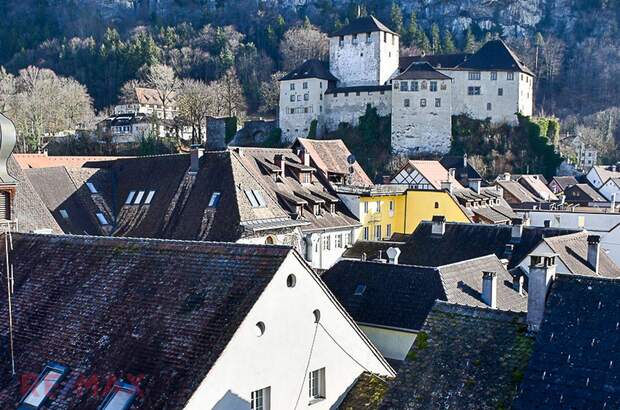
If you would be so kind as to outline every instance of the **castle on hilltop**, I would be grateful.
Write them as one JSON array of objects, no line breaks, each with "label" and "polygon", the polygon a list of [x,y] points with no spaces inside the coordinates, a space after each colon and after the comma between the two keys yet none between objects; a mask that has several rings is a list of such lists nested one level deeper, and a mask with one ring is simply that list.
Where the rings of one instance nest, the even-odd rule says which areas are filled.
[{"label": "castle on hilltop", "polygon": [[291,142],[300,137],[306,137],[313,121],[317,121],[317,137],[338,128],[341,124],[356,125],[369,103],[382,116],[391,115],[393,152],[412,155],[431,153],[442,154],[449,151],[451,140],[451,115],[467,114],[477,119],[489,118],[494,122],[516,123],[517,113],[531,117],[533,110],[533,74],[513,51],[501,40],[490,40],[474,54],[458,54],[400,57],[399,35],[372,16],[358,18],[329,36],[330,63],[317,60],[308,60],[280,80],[279,124],[284,139]]}]

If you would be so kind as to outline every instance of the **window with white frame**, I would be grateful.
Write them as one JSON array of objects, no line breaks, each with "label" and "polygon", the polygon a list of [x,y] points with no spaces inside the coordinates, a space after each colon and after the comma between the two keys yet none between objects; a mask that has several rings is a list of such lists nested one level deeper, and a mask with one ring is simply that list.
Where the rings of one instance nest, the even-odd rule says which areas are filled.
[{"label": "window with white frame", "polygon": [[409,87],[408,86],[408,81],[401,81],[400,84],[400,90],[403,91],[408,91]]},{"label": "window with white frame", "polygon": [[419,91],[419,85],[418,81],[412,81],[411,84],[411,91],[413,91],[415,92]]},{"label": "window with white frame", "polygon": [[344,234],[345,245],[352,245],[352,236],[350,232],[348,232]]},{"label": "window with white frame", "polygon": [[366,41],[367,43],[371,43],[372,39],[371,34],[369,31],[367,34],[366,32]]},{"label": "window with white frame", "polygon": [[391,200],[389,202],[389,210],[390,214],[393,214],[394,212],[395,204],[394,206],[394,202],[395,201]]},{"label": "window with white frame", "polygon": [[386,236],[387,238],[391,238],[392,234],[392,228],[391,224],[387,224],[386,227]]},{"label": "window with white frame", "polygon": [[343,235],[341,234],[336,234],[335,237],[335,248],[342,248],[343,246]]},{"label": "window with white frame", "polygon": [[381,201],[376,201],[376,212],[381,212]]},{"label": "window with white frame", "polygon": [[293,93],[290,97],[290,102],[295,102],[296,100],[295,96]]},{"label": "window with white frame", "polygon": [[308,89],[308,84],[307,82],[303,82],[302,87],[304,89]]},{"label": "window with white frame", "polygon": [[468,79],[471,80],[480,80],[481,78],[481,73],[476,71],[477,72],[469,72],[468,75]]},{"label": "window with white frame", "polygon": [[490,75],[490,79],[493,80],[497,80],[497,72],[493,71],[495,72],[491,72]]},{"label": "window with white frame", "polygon": [[468,88],[468,95],[480,95],[481,93],[481,88],[477,86],[476,87],[472,86],[471,86],[469,87]]},{"label": "window with white frame", "polygon": [[507,72],[507,80],[514,80],[514,72]]},{"label": "window with white frame", "polygon": [[441,106],[441,98],[436,98],[435,101],[435,107],[440,108]]},{"label": "window with white frame", "polygon": [[295,90],[295,85],[296,84],[292,83],[290,85],[290,90],[293,91]]},{"label": "window with white frame", "polygon": [[369,205],[367,201],[363,203],[363,212],[367,214],[369,210]]},{"label": "window with white frame", "polygon": [[381,240],[381,225],[375,225],[375,240]]},{"label": "window with white frame", "polygon": [[498,96],[503,96],[503,88],[498,88]]},{"label": "window with white frame", "polygon": [[437,81],[430,81],[430,91],[432,92],[436,92],[438,88],[437,87]]},{"label": "window with white frame", "polygon": [[363,230],[363,239],[365,240],[369,240],[369,227],[364,227]]},{"label": "window with white frame", "polygon": [[310,372],[309,377],[309,396],[311,400],[323,399],[326,397],[325,390],[325,367],[317,370]]},{"label": "window with white frame", "polygon": [[427,102],[425,98],[421,98],[423,99],[420,99],[420,107],[425,107],[427,106]]},{"label": "window with white frame", "polygon": [[324,235],[322,239],[323,246],[323,250],[330,250],[331,248],[331,236],[329,235]]},{"label": "window with white frame", "polygon": [[410,101],[409,99],[405,99],[404,102],[404,107],[410,107]]},{"label": "window with white frame", "polygon": [[270,410],[270,387],[265,387],[267,388],[260,389],[252,392],[251,395],[251,410]]}]

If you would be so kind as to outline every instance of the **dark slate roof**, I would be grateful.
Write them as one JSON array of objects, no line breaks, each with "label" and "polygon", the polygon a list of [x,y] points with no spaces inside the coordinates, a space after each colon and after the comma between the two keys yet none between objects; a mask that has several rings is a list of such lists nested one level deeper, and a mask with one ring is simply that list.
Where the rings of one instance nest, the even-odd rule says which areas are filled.
[{"label": "dark slate roof", "polygon": [[534,76],[533,72],[523,62],[503,41],[498,39],[489,41],[482,46],[479,50],[468,58],[462,63],[458,67],[462,69],[491,70],[500,70],[519,71]]},{"label": "dark slate roof", "polygon": [[[99,376],[102,384],[108,374],[123,377],[145,375],[139,387],[142,392],[133,408],[153,409],[158,408],[181,409],[207,374],[290,251],[288,247],[92,237],[14,234],[11,256],[15,275],[15,290],[12,300],[13,304],[16,364],[20,374],[39,374],[47,362],[54,361],[69,367],[70,373],[60,387],[67,394],[59,394],[46,408],[94,410],[101,404],[101,397],[91,394],[78,395],[68,384],[81,377]],[[11,376],[10,360],[5,357],[0,363],[0,403],[6,404],[1,408],[15,408],[21,397],[19,379]],[[0,332],[4,347],[8,336],[8,320],[1,320]],[[6,291],[0,297],[1,305],[6,306]]]},{"label": "dark slate roof", "polygon": [[[561,261],[571,273],[581,275],[596,276],[596,274],[591,268],[587,261],[588,245],[587,239],[590,234],[586,231],[582,231],[577,233],[549,238],[544,238],[544,242],[548,245],[552,252],[556,253]],[[620,269],[604,251],[600,249],[599,254],[599,268],[598,275],[606,277],[620,277]]]},{"label": "dark slate roof", "polygon": [[[576,199],[580,202],[608,202],[603,196],[587,183],[581,184],[576,184],[569,186],[564,189],[564,192],[566,196],[566,201],[571,202]],[[578,196],[572,196],[574,191]]]},{"label": "dark slate roof", "polygon": [[464,186],[467,186],[469,179],[482,179],[482,177],[478,171],[467,161],[467,156],[445,156],[440,159],[440,163],[444,168],[448,169],[455,169],[455,176],[460,183]]},{"label": "dark slate roof", "polygon": [[356,382],[346,395],[339,407],[340,410],[358,410],[362,409],[369,410],[377,410],[390,385],[390,381],[368,372],[363,372],[358,378]]},{"label": "dark slate roof", "polygon": [[475,70],[519,71],[534,76],[532,72],[518,56],[501,40],[491,40],[486,43],[474,54],[459,53],[457,54],[401,57],[399,65],[401,70],[405,68],[414,61],[426,61],[436,68],[452,69]]},{"label": "dark slate roof", "polygon": [[31,232],[43,229],[50,229],[54,233],[62,233],[63,231],[50,212],[40,197],[35,188],[22,170],[15,159],[11,156],[8,161],[7,168],[9,174],[17,180],[16,190],[14,202],[14,216],[18,222],[18,229],[22,232]]},{"label": "dark slate roof", "polygon": [[301,65],[283,77],[280,81],[315,78],[331,81],[337,81],[336,77],[331,74],[328,63],[326,62],[315,59],[311,59],[306,61]]},{"label": "dark slate roof", "polygon": [[404,56],[399,58],[399,66],[401,70],[404,70],[414,62],[429,62],[435,69],[448,68],[455,68],[465,60],[471,54],[461,53],[456,54],[435,55],[415,56]]},{"label": "dark slate roof", "polygon": [[555,181],[562,191],[564,190],[568,187],[572,185],[574,185],[578,183],[577,179],[573,176],[554,176],[550,182],[550,183],[554,181]]},{"label": "dark slate roof", "polygon": [[361,86],[339,87],[331,87],[326,90],[325,94],[338,94],[360,92],[374,92],[387,91],[391,91],[392,85],[372,85],[370,86]]},{"label": "dark slate roof", "polygon": [[329,37],[343,36],[362,33],[373,32],[379,31],[386,32],[398,35],[373,16],[365,16],[353,20],[347,25],[331,33]]},{"label": "dark slate roof", "polygon": [[396,80],[419,80],[423,79],[436,80],[448,80],[451,78],[446,75],[441,73],[433,68],[428,62],[412,62],[408,67],[401,71],[401,74],[394,78]]},{"label": "dark slate roof", "polygon": [[[437,270],[431,268],[358,261],[344,260],[339,262],[322,275],[322,279],[356,322],[405,329],[420,329],[427,315],[436,299],[446,299]],[[357,287],[361,285],[366,287],[361,296],[355,295]]]},{"label": "dark slate roof", "polygon": [[512,240],[512,226],[507,225],[476,224],[448,222],[445,226],[445,232],[442,236],[432,234],[432,222],[421,222],[405,244],[401,248],[400,263],[427,266],[439,266],[493,254],[501,259],[506,257],[506,244],[514,244],[514,249],[510,258],[509,268],[516,266],[542,241],[543,236],[547,238],[560,235],[564,235],[577,232],[576,230],[527,226],[523,228],[523,233],[519,241]]},{"label": "dark slate roof", "polygon": [[516,393],[518,384],[532,351],[534,340],[528,336],[523,314],[455,305],[442,302],[437,302],[430,313],[407,358],[400,368],[397,377],[389,383],[388,390],[374,382],[376,395],[369,394],[369,378],[363,375],[345,398],[339,409],[461,409],[468,410],[509,408]]},{"label": "dark slate roof", "polygon": [[[436,299],[458,304],[479,307],[488,307],[481,298],[483,272],[497,272],[497,308],[503,310],[519,311],[523,312],[527,310],[527,296],[525,292],[521,296],[513,287],[513,277],[505,268],[495,255],[491,255],[435,268],[362,261],[342,260],[323,274],[322,278],[339,301],[357,322],[372,325],[412,330],[419,330],[428,314]],[[356,295],[359,286],[365,286],[362,295]]]},{"label": "dark slate roof", "polygon": [[540,331],[537,336],[533,354],[526,370],[519,394],[512,408],[522,410],[535,408],[554,409],[620,409],[620,367],[618,362],[620,343],[620,280],[586,276],[562,275],[558,273],[551,286]]},{"label": "dark slate roof", "polygon": [[[82,181],[74,181],[66,167],[53,167],[51,168],[39,168],[27,169],[23,171],[35,188],[39,195],[62,229],[63,233],[96,235],[102,234],[95,217],[96,212],[89,212],[88,206],[83,202],[83,196],[78,192],[80,188],[87,190]],[[83,169],[82,172],[96,172],[96,170]],[[66,212],[68,217],[64,218],[60,211]]]},{"label": "dark slate roof", "polygon": [[344,251],[342,258],[361,260],[365,255],[366,260],[387,259],[386,250],[391,247],[399,247],[405,244],[404,242],[386,241],[372,241],[358,240]]}]

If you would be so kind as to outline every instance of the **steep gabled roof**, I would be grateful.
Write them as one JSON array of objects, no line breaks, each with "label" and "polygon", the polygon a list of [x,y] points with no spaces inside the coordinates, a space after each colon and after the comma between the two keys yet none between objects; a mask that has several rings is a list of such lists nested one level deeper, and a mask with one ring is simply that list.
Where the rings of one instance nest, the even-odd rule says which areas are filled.
[{"label": "steep gabled roof", "polygon": [[550,182],[550,184],[555,181],[555,182],[562,191],[564,190],[568,187],[572,185],[576,185],[578,183],[577,179],[573,176],[554,176]]},{"label": "steep gabled roof", "polygon": [[390,33],[395,35],[399,35],[393,31],[373,16],[365,16],[356,19],[352,21],[347,25],[331,33],[329,37],[343,36],[362,33],[375,32],[379,31],[384,32]]},{"label": "steep gabled roof", "polygon": [[618,355],[620,311],[620,280],[588,276],[579,276],[558,274],[551,285],[546,303],[544,317],[518,396],[513,405],[514,410],[522,410],[535,408],[556,409],[587,409],[598,408],[615,409],[620,408],[620,366],[618,366]]},{"label": "steep gabled roof", "polygon": [[329,81],[337,81],[337,78],[330,73],[328,63],[326,62],[314,59],[310,59],[305,62],[283,77],[282,77],[280,81],[296,80],[301,79],[308,79],[312,78],[323,79]]},{"label": "steep gabled roof", "polygon": [[[601,194],[588,184],[583,183],[579,184],[575,184],[565,188],[566,199],[567,203],[572,201],[570,200],[577,199],[582,202],[584,201],[591,202],[607,202],[607,199],[602,196]],[[573,192],[579,195],[577,198],[574,198],[572,194]]]},{"label": "steep gabled roof", "polygon": [[535,75],[516,54],[505,44],[502,39],[488,41],[476,52],[459,65],[459,68],[465,69],[488,70],[499,70],[518,71],[533,76]]},{"label": "steep gabled roof", "polygon": [[505,191],[509,193],[517,202],[517,204],[526,203],[535,203],[540,201],[540,199],[536,197],[520,183],[516,181],[510,180],[498,180],[494,183],[501,187]]},{"label": "steep gabled roof", "polygon": [[[79,395],[79,390],[67,384],[97,376],[102,387],[111,375],[128,379],[130,375],[142,380],[135,408],[153,409],[158,408],[181,409],[217,360],[239,326],[291,251],[289,247],[91,237],[15,234],[13,238],[12,263],[14,267],[15,285],[12,301],[16,361],[20,374],[39,373],[50,360],[69,366],[69,374],[58,390],[64,394],[58,394],[46,408],[96,409],[103,399],[86,389]],[[13,409],[21,397],[19,378],[11,376],[11,365],[8,359],[0,362],[0,402]],[[3,341],[8,337],[8,321],[2,320],[0,326]],[[7,295],[3,291],[0,301],[6,307]]]},{"label": "steep gabled roof", "polygon": [[162,106],[163,104],[160,96],[157,90],[155,89],[143,87],[135,87],[135,92],[137,100],[139,104],[148,105],[155,105]]},{"label": "steep gabled roof", "polygon": [[377,410],[406,409],[461,409],[468,410],[509,408],[515,395],[520,376],[526,367],[534,342],[527,334],[524,314],[450,304],[438,301],[433,308],[404,362],[400,367],[396,378],[388,381],[387,385],[366,373],[361,376],[340,405],[340,410],[364,409]]},{"label": "steep gabled roof", "polygon": [[529,191],[542,200],[547,201],[557,201],[558,199],[556,195],[551,191],[547,185],[547,182],[542,180],[538,175],[521,175],[517,181],[526,187]]},{"label": "steep gabled roof", "polygon": [[455,177],[449,176],[449,171],[441,165],[440,161],[432,160],[409,160],[403,167],[403,169],[409,167],[416,169],[432,186],[435,189],[441,189],[441,182],[449,179],[453,183],[455,188],[459,189],[463,188],[459,182],[457,181]]},{"label": "steep gabled roof", "polygon": [[363,260],[364,258],[369,261],[377,259],[387,259],[386,251],[391,247],[398,247],[404,245],[404,242],[393,241],[375,241],[357,240],[354,244],[346,249],[342,255],[342,259],[350,259]]},{"label": "steep gabled roof", "polygon": [[472,54],[462,53],[456,54],[433,55],[415,56],[404,56],[399,58],[399,66],[400,70],[404,70],[414,62],[427,62],[436,69],[449,68],[455,68],[465,60],[465,59]]},{"label": "steep gabled roof", "polygon": [[446,75],[441,73],[433,68],[428,62],[412,62],[408,67],[401,71],[401,74],[394,78],[396,80],[420,80],[424,79],[433,80],[448,80],[451,78]]}]

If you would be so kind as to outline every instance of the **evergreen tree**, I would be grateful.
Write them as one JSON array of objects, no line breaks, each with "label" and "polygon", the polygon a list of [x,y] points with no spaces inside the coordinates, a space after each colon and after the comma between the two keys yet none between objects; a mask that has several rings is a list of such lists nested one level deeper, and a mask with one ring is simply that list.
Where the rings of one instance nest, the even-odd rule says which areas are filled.
[{"label": "evergreen tree", "polygon": [[472,31],[471,28],[468,28],[466,33],[465,40],[465,44],[463,50],[466,53],[474,53],[476,50],[476,41]]},{"label": "evergreen tree", "polygon": [[455,53],[456,51],[456,47],[451,33],[447,28],[444,32],[443,39],[443,52],[449,54]]},{"label": "evergreen tree", "polygon": [[431,51],[431,44],[429,39],[427,35],[424,31],[425,30],[420,29],[419,31],[418,29],[417,37],[415,42],[415,46],[421,51],[425,53],[427,53]]},{"label": "evergreen tree", "polygon": [[441,42],[440,31],[438,25],[434,22],[431,27],[431,50],[433,54],[440,54],[442,50],[441,49]]},{"label": "evergreen tree", "polygon": [[395,2],[392,2],[391,13],[392,29],[396,32],[400,34],[404,34],[404,28],[403,17],[401,9],[399,5]]},{"label": "evergreen tree", "polygon": [[415,12],[412,12],[410,17],[409,22],[406,33],[403,37],[404,45],[411,46],[417,38],[419,29],[417,22],[417,17]]}]

